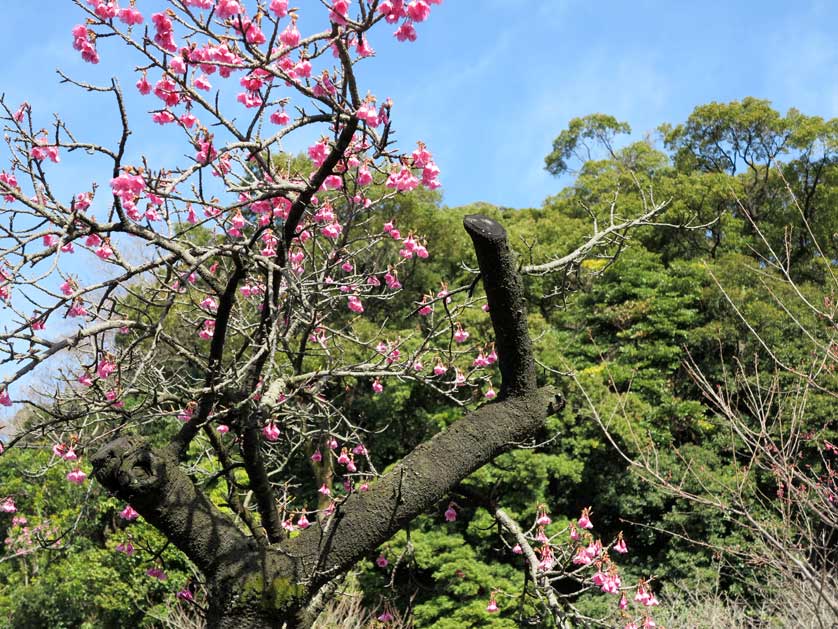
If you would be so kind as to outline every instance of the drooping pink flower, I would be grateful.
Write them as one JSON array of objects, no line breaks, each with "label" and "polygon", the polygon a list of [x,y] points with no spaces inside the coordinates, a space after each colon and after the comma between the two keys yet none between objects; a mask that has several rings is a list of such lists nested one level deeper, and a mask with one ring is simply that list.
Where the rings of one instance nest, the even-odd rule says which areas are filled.
[{"label": "drooping pink flower", "polygon": [[142,24],[144,18],[138,10],[132,6],[130,6],[119,10],[118,16],[121,21],[129,26]]},{"label": "drooping pink flower", "polygon": [[329,487],[324,482],[318,490],[318,494],[319,493],[324,496],[329,496],[331,495],[331,491]]},{"label": "drooping pink flower", "polygon": [[492,400],[496,398],[497,397],[497,393],[494,389],[490,383],[489,389],[485,392],[484,397],[488,400]]},{"label": "drooping pink flower", "polygon": [[613,547],[614,551],[620,554],[626,554],[628,551],[622,532],[619,532],[617,540]]},{"label": "drooping pink flower", "polygon": [[274,422],[269,422],[263,427],[262,432],[265,439],[272,442],[277,440],[279,437],[280,431]]},{"label": "drooping pink flower", "polygon": [[592,559],[588,555],[584,547],[579,547],[576,554],[571,562],[575,565],[589,565],[592,563]]},{"label": "drooping pink flower", "polygon": [[372,385],[372,389],[374,394],[378,394],[382,392],[383,390],[383,385],[378,377],[373,381]]},{"label": "drooping pink flower", "polygon": [[282,44],[283,44],[289,48],[293,48],[299,44],[301,37],[296,25],[296,15],[292,15],[291,23],[287,25],[285,29],[280,33],[279,38]]},{"label": "drooping pink flower", "polygon": [[592,559],[594,559],[600,555],[602,551],[602,545],[600,540],[597,540],[590,543],[585,549],[586,554]]},{"label": "drooping pink flower", "polygon": [[32,159],[36,161],[42,161],[47,158],[54,163],[60,162],[59,150],[58,146],[48,144],[48,140],[45,136],[40,138],[36,138],[30,152]]},{"label": "drooping pink flower", "polygon": [[377,620],[383,623],[388,623],[394,620],[393,614],[389,611],[385,609],[377,618]]},{"label": "drooping pink flower", "polygon": [[288,0],[271,0],[269,7],[269,10],[274,13],[275,16],[280,19],[288,15]]},{"label": "drooping pink flower", "polygon": [[349,295],[348,300],[347,307],[352,311],[359,314],[364,312],[364,307],[360,299],[357,295]]},{"label": "drooping pink flower", "polygon": [[499,611],[499,608],[496,601],[494,592],[492,592],[490,596],[490,600],[485,610],[489,613],[495,613]]},{"label": "drooping pink flower", "polygon": [[129,541],[125,541],[127,542],[122,542],[115,547],[116,552],[122,552],[128,556],[132,556],[134,552],[134,545]]},{"label": "drooping pink flower", "polygon": [[198,337],[204,340],[209,340],[213,338],[215,327],[215,320],[211,319],[208,319],[204,321],[202,328],[198,332]]},{"label": "drooping pink flower", "polygon": [[311,525],[307,518],[305,513],[301,513],[299,517],[296,524],[297,527],[303,530],[307,529]]},{"label": "drooping pink flower", "polygon": [[409,18],[415,22],[421,22],[427,19],[431,11],[429,4],[424,0],[413,0],[407,4],[406,11]]},{"label": "drooping pink flower", "polygon": [[173,23],[167,14],[163,12],[159,12],[151,15],[151,19],[155,29],[154,42],[158,44],[163,49],[171,53],[177,52],[177,45],[174,40]]},{"label": "drooping pink flower", "polygon": [[111,180],[110,185],[114,195],[118,197],[123,201],[129,201],[141,195],[145,189],[146,184],[144,178],[139,174],[135,174],[124,173]]},{"label": "drooping pink flower", "polygon": [[238,0],[217,0],[216,9],[216,15],[221,19],[225,19],[244,13],[244,10]]},{"label": "drooping pink flower", "polygon": [[83,303],[80,299],[76,299],[70,307],[67,312],[67,316],[71,318],[80,317],[85,317],[89,314],[86,309]]},{"label": "drooping pink flower", "polygon": [[24,118],[26,112],[30,110],[30,106],[27,102],[23,102],[19,107],[13,114],[12,117],[15,122],[22,122]]},{"label": "drooping pink flower", "polygon": [[151,567],[146,570],[146,575],[158,579],[159,581],[163,581],[167,580],[167,576],[165,572],[161,568],[157,567]]},{"label": "drooping pink flower", "polygon": [[98,364],[97,369],[97,375],[103,379],[107,379],[112,373],[116,371],[117,367],[113,361],[106,357],[101,360]]},{"label": "drooping pink flower", "polygon": [[590,519],[590,507],[584,508],[580,517],[577,522],[578,526],[582,529],[592,529],[593,525]]},{"label": "drooping pink flower", "polygon": [[68,481],[74,484],[80,485],[84,483],[85,479],[87,478],[87,474],[80,469],[76,468],[67,474],[66,477]]},{"label": "drooping pink flower", "polygon": [[290,120],[290,118],[284,108],[272,112],[269,119],[274,124],[281,126],[287,125]]},{"label": "drooping pink flower", "polygon": [[144,72],[141,78],[137,81],[136,86],[141,95],[147,95],[152,92],[152,87],[151,83],[147,80],[147,76],[145,72]]},{"label": "drooping pink flower", "polygon": [[444,517],[446,522],[452,522],[456,521],[457,517],[457,512],[454,507],[454,503],[449,503],[448,507],[444,513]]},{"label": "drooping pink flower", "polygon": [[226,434],[228,433],[230,429],[228,425],[224,424],[219,424],[216,429],[220,434]]},{"label": "drooping pink flower", "polygon": [[61,456],[64,460],[69,461],[75,461],[79,458],[72,445],[65,450]]},{"label": "drooping pink flower", "polygon": [[17,508],[13,498],[11,497],[5,497],[0,503],[0,512],[9,513],[13,513],[17,512]]},{"label": "drooping pink flower", "polygon": [[464,343],[470,336],[469,332],[462,328],[462,326],[458,321],[455,325],[455,330],[453,336],[455,342],[460,343]]},{"label": "drooping pink flower", "polygon": [[403,166],[398,172],[394,171],[389,175],[385,185],[389,188],[394,189],[400,192],[405,192],[413,190],[418,186],[420,182],[418,178],[414,176],[410,169],[406,166]]},{"label": "drooping pink flower", "polygon": [[83,60],[96,65],[99,61],[99,56],[94,44],[96,36],[83,25],[77,25],[72,29],[73,39],[73,49],[80,51]]},{"label": "drooping pink flower", "polygon": [[417,34],[415,28],[412,23],[406,21],[401,24],[394,34],[397,40],[404,42],[405,41],[415,42],[417,38]]},{"label": "drooping pink flower", "polygon": [[130,506],[132,505],[127,505],[119,514],[121,519],[128,521],[134,521],[139,517],[139,513]]},{"label": "drooping pink flower", "polygon": [[[0,174],[0,183],[9,191],[19,191],[19,185],[13,173],[7,173],[3,170]],[[9,202],[15,201],[15,196],[12,194],[4,194],[3,197],[4,201]]]}]

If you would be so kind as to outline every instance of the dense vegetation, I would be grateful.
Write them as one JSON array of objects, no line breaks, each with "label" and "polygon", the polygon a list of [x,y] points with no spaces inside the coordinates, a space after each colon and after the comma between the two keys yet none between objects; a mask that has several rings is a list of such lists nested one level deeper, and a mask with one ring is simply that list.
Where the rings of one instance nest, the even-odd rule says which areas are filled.
[{"label": "dense vegetation", "polygon": [[[372,555],[349,584],[363,592],[370,609],[388,602],[411,615],[417,627],[512,627],[539,614],[535,601],[516,597],[527,586],[519,566],[503,544],[486,505],[497,502],[520,522],[532,522],[539,504],[547,504],[557,531],[589,506],[603,539],[623,531],[630,547],[623,579],[654,576],[661,599],[720,591],[758,607],[782,573],[779,556],[762,534],[792,519],[781,474],[764,471],[702,382],[723,388],[730,411],[746,425],[761,420],[751,392],[774,392],[764,408],[780,422],[765,431],[779,440],[794,431],[796,464],[820,479],[836,461],[823,444],[836,441],[833,358],[834,262],[837,258],[838,123],[789,111],[784,117],[763,100],[747,99],[737,103],[701,105],[683,124],[661,126],[658,143],[619,143],[629,126],[602,114],[574,121],[556,139],[546,167],[555,174],[575,171],[575,182],[536,209],[503,210],[482,203],[462,208],[442,207],[433,192],[415,193],[393,204],[394,216],[426,235],[433,256],[402,280],[429,292],[471,281],[460,260],[475,266],[461,223],[463,215],[480,211],[505,224],[522,259],[542,260],[571,250],[590,235],[592,217],[604,222],[613,208],[624,217],[641,213],[644,194],[670,201],[655,225],[638,228],[615,261],[593,258],[562,276],[528,277],[527,289],[540,378],[561,388],[568,403],[538,446],[507,453],[469,478],[453,498],[459,511],[456,521],[443,525],[444,503],[380,549],[390,567],[378,567]],[[47,454],[17,449],[3,456],[0,486],[15,497],[27,523],[2,518],[7,555],[0,565],[0,615],[16,627],[89,627],[152,626],[179,604],[174,597],[194,579],[189,564],[148,525],[119,518],[122,505],[94,485],[70,488]],[[459,411],[427,389],[403,382],[372,398],[366,385],[347,398],[348,413],[365,417],[375,463],[380,471],[458,416]],[[812,562],[835,566],[834,511],[818,524],[827,541]],[[398,322],[415,306],[406,297],[383,304],[371,320]],[[578,594],[579,611],[596,615],[611,599]],[[501,614],[486,615],[486,603],[492,590],[500,592]],[[476,314],[465,326],[478,332],[488,322]],[[227,490],[219,479],[213,497],[222,506]],[[167,581],[145,574],[154,567],[165,567]],[[744,504],[760,526],[747,523],[738,509]],[[44,472],[35,478],[22,473],[40,465]],[[805,411],[794,413],[801,394],[806,396]],[[133,556],[115,549],[131,541]]]}]

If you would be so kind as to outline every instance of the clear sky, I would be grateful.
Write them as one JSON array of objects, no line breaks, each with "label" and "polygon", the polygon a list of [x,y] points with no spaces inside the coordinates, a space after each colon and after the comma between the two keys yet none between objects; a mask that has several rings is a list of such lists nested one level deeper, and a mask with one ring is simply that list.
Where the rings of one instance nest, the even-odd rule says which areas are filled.
[{"label": "clear sky", "polygon": [[[391,27],[380,28],[371,43],[380,54],[360,71],[363,89],[395,100],[394,121],[405,149],[417,139],[425,139],[441,167],[445,203],[453,206],[480,200],[511,207],[535,207],[568,182],[552,179],[543,169],[543,160],[552,141],[571,118],[595,112],[609,113],[630,123],[638,139],[662,122],[681,122],[697,104],[754,96],[771,100],[782,111],[794,106],[809,115],[838,116],[838,49],[835,42],[838,2],[738,1],[693,2],[653,0],[590,2],[567,0],[445,0],[420,27],[417,43],[401,45],[390,36]],[[102,77],[116,69],[112,46],[101,44],[103,61],[97,68],[82,62],[71,46],[70,28],[81,20],[70,0],[0,1],[5,11],[0,26],[0,88],[12,104],[27,99],[40,110],[62,112],[79,128],[106,140],[114,120],[108,113],[110,104],[59,84],[53,69],[60,67],[82,78]],[[159,155],[175,148],[143,140],[140,125],[134,149],[152,149]],[[148,15],[160,0],[138,0],[137,7]],[[318,0],[297,0],[302,11],[319,6]],[[79,165],[69,165],[62,176],[84,175]],[[139,113],[133,119],[150,126]]]}]

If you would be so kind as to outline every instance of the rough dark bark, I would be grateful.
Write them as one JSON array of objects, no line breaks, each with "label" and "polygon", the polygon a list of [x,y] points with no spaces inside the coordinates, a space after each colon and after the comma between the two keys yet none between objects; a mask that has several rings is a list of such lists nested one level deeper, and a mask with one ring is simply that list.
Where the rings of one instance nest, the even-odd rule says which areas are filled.
[{"label": "rough dark bark", "polygon": [[214,506],[178,466],[175,456],[151,448],[140,438],[120,438],[93,456],[94,474],[102,484],[125,500],[187,555],[205,574],[210,593],[208,628],[240,629],[308,626],[310,619],[301,620],[305,606],[324,584],[342,574],[421,513],[443,500],[463,479],[501,453],[534,436],[543,426],[554,397],[551,389],[538,389],[527,326],[523,287],[503,226],[484,216],[471,215],[463,221],[476,249],[496,338],[502,381],[502,398],[465,416],[414,450],[366,492],[350,495],[336,510],[333,516],[290,539],[268,547],[260,547]]},{"label": "rough dark bark", "polygon": [[526,315],[526,302],[522,280],[518,271],[516,258],[509,246],[506,230],[497,222],[482,215],[467,215],[464,219],[464,227],[472,239],[481,273],[489,307],[489,312],[495,334],[502,382],[499,398],[504,399],[511,396],[524,395],[536,388],[536,376]]}]

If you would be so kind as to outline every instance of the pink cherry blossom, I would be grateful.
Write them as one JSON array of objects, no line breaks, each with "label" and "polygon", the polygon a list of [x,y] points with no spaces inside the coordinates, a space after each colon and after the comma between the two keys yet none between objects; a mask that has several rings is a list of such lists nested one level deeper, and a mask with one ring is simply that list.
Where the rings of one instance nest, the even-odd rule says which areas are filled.
[{"label": "pink cherry blossom", "polygon": [[296,26],[296,16],[294,15],[290,24],[288,24],[284,30],[280,33],[279,38],[282,44],[283,44],[289,48],[293,48],[299,44],[301,38],[300,33]]},{"label": "pink cherry blossom", "polygon": [[155,29],[154,42],[158,44],[163,49],[171,53],[177,52],[177,45],[174,40],[173,23],[166,13],[160,12],[151,15],[151,19]]},{"label": "pink cherry blossom", "polygon": [[628,551],[625,541],[623,538],[622,533],[619,533],[617,542],[614,544],[613,549],[614,551],[620,554],[626,554]]},{"label": "pink cherry blossom", "polygon": [[269,7],[269,10],[274,13],[277,18],[282,18],[288,16],[288,0],[271,0]]},{"label": "pink cherry blossom", "polygon": [[130,506],[132,505],[127,505],[119,514],[121,519],[128,521],[134,521],[139,517],[139,513]]},{"label": "pink cherry blossom", "polygon": [[87,474],[80,469],[76,468],[67,474],[66,477],[68,481],[74,484],[80,485],[84,483],[85,479],[87,478]]},{"label": "pink cherry blossom", "polygon": [[164,581],[168,578],[166,574],[160,567],[151,567],[146,570],[146,575],[157,579],[160,581]]},{"label": "pink cherry blossom", "polygon": [[81,52],[82,58],[85,61],[94,64],[99,63],[99,56],[94,44],[95,39],[93,35],[92,31],[88,31],[84,25],[77,25],[72,29],[73,39],[73,48]]},{"label": "pink cherry blossom", "polygon": [[406,10],[408,17],[415,22],[421,22],[427,19],[431,11],[429,4],[424,0],[413,0],[407,4]]},{"label": "pink cherry blossom", "polygon": [[456,521],[457,517],[457,512],[454,507],[454,503],[449,503],[448,507],[444,513],[444,517],[446,522],[452,522]]},{"label": "pink cherry blossom", "polygon": [[121,21],[129,26],[142,24],[143,20],[143,16],[137,9],[131,6],[119,10],[118,16]]},{"label": "pink cherry blossom", "polygon": [[287,125],[290,120],[291,119],[283,107],[282,109],[276,110],[271,114],[269,118],[271,122],[277,125],[282,126]]},{"label": "pink cherry blossom", "polygon": [[404,42],[405,41],[415,42],[417,38],[417,33],[412,23],[405,21],[394,33],[395,37],[400,41]]},{"label": "pink cherry blossom", "polygon": [[262,432],[266,440],[271,442],[276,441],[279,437],[280,431],[274,422],[269,422],[263,427]]},{"label": "pink cherry blossom", "polygon": [[463,329],[461,324],[458,321],[455,325],[455,331],[453,335],[454,340],[458,343],[464,343],[470,336],[469,332]]},{"label": "pink cherry blossom", "polygon": [[134,548],[133,544],[129,541],[126,542],[122,542],[115,547],[116,552],[122,552],[128,556],[132,556],[134,552]]}]

